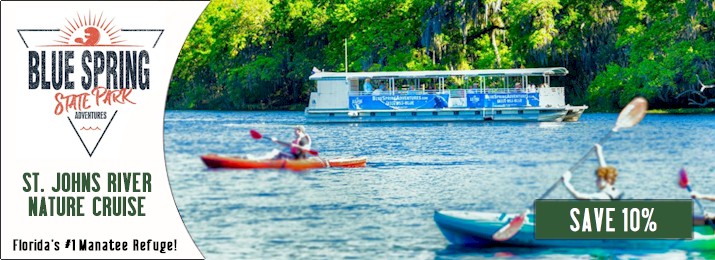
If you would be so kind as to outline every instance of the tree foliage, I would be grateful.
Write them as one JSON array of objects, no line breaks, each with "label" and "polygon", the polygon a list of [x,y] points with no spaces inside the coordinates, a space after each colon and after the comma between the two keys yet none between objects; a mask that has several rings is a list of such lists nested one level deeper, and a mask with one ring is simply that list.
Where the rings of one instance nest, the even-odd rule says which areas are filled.
[{"label": "tree foliage", "polygon": [[210,3],[195,25],[182,49],[173,74],[166,106],[173,109],[282,109],[298,107],[305,105],[314,84],[308,80],[312,67],[332,71],[343,71],[345,67],[345,41],[348,49],[347,64],[350,71],[440,70],[563,66],[570,70],[569,76],[551,79],[567,87],[567,103],[586,104],[595,109],[610,110],[620,108],[635,96],[645,96],[654,107],[664,108],[715,105],[707,102],[715,93],[700,93],[696,74],[708,85],[715,80],[715,8],[712,1],[598,0],[585,1],[571,0],[354,0],[257,0],[253,1],[217,0]]}]

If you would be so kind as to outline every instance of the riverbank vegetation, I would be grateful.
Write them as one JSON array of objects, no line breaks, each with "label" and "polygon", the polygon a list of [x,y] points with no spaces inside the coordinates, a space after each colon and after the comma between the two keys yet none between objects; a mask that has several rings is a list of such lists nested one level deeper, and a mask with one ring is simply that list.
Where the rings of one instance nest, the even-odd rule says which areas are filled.
[{"label": "riverbank vegetation", "polygon": [[567,103],[588,105],[597,110],[617,110],[635,96],[647,97],[652,108],[665,109],[695,107],[715,107],[715,87],[702,91],[696,75],[706,84],[715,83],[715,9],[713,0],[686,0],[670,1],[636,0],[611,1],[607,0],[580,1],[576,0],[350,0],[254,0],[250,1],[214,0],[208,6],[195,25],[181,51],[175,67],[168,95],[167,109],[287,109],[305,105],[315,83],[308,80],[312,67],[330,71],[345,71],[345,38],[348,46],[347,65],[350,71],[443,70],[470,69],[547,67],[564,66],[571,72],[567,77],[552,77],[552,86],[567,86]]},{"label": "riverbank vegetation", "polygon": [[715,108],[679,108],[675,109],[659,109],[649,110],[648,113],[651,114],[708,114],[715,113]]}]

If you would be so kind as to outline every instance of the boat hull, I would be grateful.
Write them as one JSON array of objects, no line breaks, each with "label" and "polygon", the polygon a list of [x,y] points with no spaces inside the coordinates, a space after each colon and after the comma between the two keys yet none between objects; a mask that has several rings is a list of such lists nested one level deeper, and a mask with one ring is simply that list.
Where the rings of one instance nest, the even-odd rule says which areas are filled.
[{"label": "boat hull", "polygon": [[435,211],[434,219],[440,230],[448,241],[455,245],[482,247],[495,246],[549,247],[582,248],[654,249],[675,249],[699,251],[710,251],[715,250],[715,236],[711,227],[707,226],[699,226],[695,228],[692,240],[643,240],[639,239],[633,240],[620,239],[582,240],[573,239],[569,240],[535,239],[534,234],[533,216],[529,216],[530,219],[515,236],[506,241],[498,242],[491,239],[492,235],[509,222],[516,214],[493,213],[458,211]]},{"label": "boat hull", "polygon": [[[521,121],[546,122],[577,121],[583,110],[588,107],[584,106],[580,107],[548,108],[535,107],[533,108],[491,108],[487,109],[477,108],[410,109],[394,110],[360,110],[338,109],[306,109],[305,114],[307,121],[311,123],[357,123],[380,122],[452,122],[467,121],[471,122],[488,121]],[[570,113],[573,116],[567,117]]]},{"label": "boat hull", "polygon": [[576,122],[579,120],[586,108],[587,107],[582,106],[579,106],[575,107],[569,107],[567,110],[567,114],[564,116],[563,121],[566,122]]},{"label": "boat hull", "polygon": [[367,159],[363,157],[357,158],[347,158],[325,159],[315,157],[302,160],[287,160],[283,159],[277,160],[259,160],[236,157],[221,156],[214,154],[209,154],[200,157],[207,167],[212,168],[252,169],[287,169],[297,171],[320,168],[333,167],[353,168],[354,167],[365,167]]}]

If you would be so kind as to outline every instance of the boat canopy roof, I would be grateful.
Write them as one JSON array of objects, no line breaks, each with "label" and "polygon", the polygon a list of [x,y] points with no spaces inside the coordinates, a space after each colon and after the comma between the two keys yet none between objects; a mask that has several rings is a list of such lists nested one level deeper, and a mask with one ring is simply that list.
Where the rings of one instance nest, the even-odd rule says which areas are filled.
[{"label": "boat canopy roof", "polygon": [[514,69],[499,69],[477,70],[461,70],[439,71],[404,71],[382,72],[317,72],[309,77],[310,80],[351,79],[376,78],[403,78],[407,79],[420,78],[441,78],[455,76],[473,77],[488,76],[500,77],[515,76],[563,76],[568,74],[568,70],[563,67],[552,67],[550,68],[536,68]]}]

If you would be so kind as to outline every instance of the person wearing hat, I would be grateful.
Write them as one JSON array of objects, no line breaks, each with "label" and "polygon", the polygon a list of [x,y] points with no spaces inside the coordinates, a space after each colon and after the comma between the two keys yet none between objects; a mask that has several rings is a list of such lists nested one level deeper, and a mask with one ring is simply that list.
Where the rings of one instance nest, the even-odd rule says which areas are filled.
[{"label": "person wearing hat", "polygon": [[587,200],[617,200],[622,198],[623,194],[624,193],[615,188],[615,184],[618,174],[616,168],[608,165],[606,163],[602,153],[602,148],[600,144],[595,144],[596,154],[599,160],[599,166],[595,172],[597,177],[596,182],[599,192],[591,194],[582,193],[577,191],[570,182],[572,175],[573,174],[569,171],[563,174],[562,179],[563,183],[566,188],[576,199]]}]

